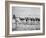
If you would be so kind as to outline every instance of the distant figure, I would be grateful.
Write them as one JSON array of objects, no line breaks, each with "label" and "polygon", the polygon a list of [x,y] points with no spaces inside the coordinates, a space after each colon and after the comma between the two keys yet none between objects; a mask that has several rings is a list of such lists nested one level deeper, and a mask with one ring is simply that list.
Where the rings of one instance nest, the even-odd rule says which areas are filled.
[{"label": "distant figure", "polygon": [[26,22],[25,18],[21,18],[20,16],[19,20],[20,18],[21,23],[26,24]]},{"label": "distant figure", "polygon": [[24,18],[20,18],[21,21],[26,20]]},{"label": "distant figure", "polygon": [[35,18],[37,26],[38,25],[40,24],[40,18]]},{"label": "distant figure", "polygon": [[35,21],[35,19],[34,18],[30,18],[31,21]]},{"label": "distant figure", "polygon": [[15,15],[13,15],[13,19],[15,20],[15,24],[17,24],[17,20]]},{"label": "distant figure", "polygon": [[24,18],[26,19],[26,23],[29,19],[29,18]]},{"label": "distant figure", "polygon": [[16,18],[15,15],[13,15],[12,24],[13,22],[12,26],[12,30],[16,30],[17,26]]},{"label": "distant figure", "polygon": [[36,21],[40,21],[40,19],[38,18],[36,18]]},{"label": "distant figure", "polygon": [[13,15],[13,19],[16,19],[15,15]]}]

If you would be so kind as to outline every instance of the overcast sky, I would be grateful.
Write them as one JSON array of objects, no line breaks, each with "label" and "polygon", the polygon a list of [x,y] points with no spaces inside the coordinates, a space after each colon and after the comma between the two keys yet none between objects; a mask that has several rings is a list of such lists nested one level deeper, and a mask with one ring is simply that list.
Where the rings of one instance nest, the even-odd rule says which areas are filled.
[{"label": "overcast sky", "polygon": [[17,17],[22,16],[23,17],[27,17],[25,16],[29,17],[31,16],[32,17],[40,17],[40,8],[36,7],[12,7],[12,13],[16,15]]}]

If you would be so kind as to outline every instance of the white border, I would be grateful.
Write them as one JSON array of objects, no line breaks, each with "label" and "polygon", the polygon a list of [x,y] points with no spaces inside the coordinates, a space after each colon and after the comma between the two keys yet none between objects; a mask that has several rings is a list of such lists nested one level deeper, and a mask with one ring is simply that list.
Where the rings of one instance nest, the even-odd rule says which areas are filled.
[{"label": "white border", "polygon": [[[43,11],[43,7],[39,5],[28,5],[16,4],[10,4],[10,13],[9,11],[10,15],[9,13],[10,18],[9,16],[10,20],[10,24],[9,29],[10,27],[9,32],[9,34],[20,34],[31,33],[42,33],[43,31],[43,20],[42,22],[43,18],[42,20],[43,16],[43,12],[41,11]],[[12,31],[12,6],[16,6],[23,7],[39,7],[40,9],[40,30],[35,31],[37,30],[31,31]]]}]

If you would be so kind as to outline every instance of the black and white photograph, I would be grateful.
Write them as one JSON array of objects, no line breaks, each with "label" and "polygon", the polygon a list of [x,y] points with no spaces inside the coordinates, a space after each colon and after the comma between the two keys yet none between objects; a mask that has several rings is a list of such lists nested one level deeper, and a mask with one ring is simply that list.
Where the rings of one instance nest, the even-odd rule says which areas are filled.
[{"label": "black and white photograph", "polygon": [[19,7],[15,6],[17,7],[13,6],[12,9],[12,31],[29,31],[36,30],[40,30],[40,8],[38,7],[21,7],[17,6]]}]

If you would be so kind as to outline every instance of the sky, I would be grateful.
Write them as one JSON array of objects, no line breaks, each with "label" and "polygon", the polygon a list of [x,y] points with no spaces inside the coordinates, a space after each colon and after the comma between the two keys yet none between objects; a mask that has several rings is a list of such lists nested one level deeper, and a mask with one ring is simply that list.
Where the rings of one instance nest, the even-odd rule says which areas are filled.
[{"label": "sky", "polygon": [[14,14],[18,17],[40,17],[40,8],[36,7],[12,7],[12,12],[13,16]]}]

